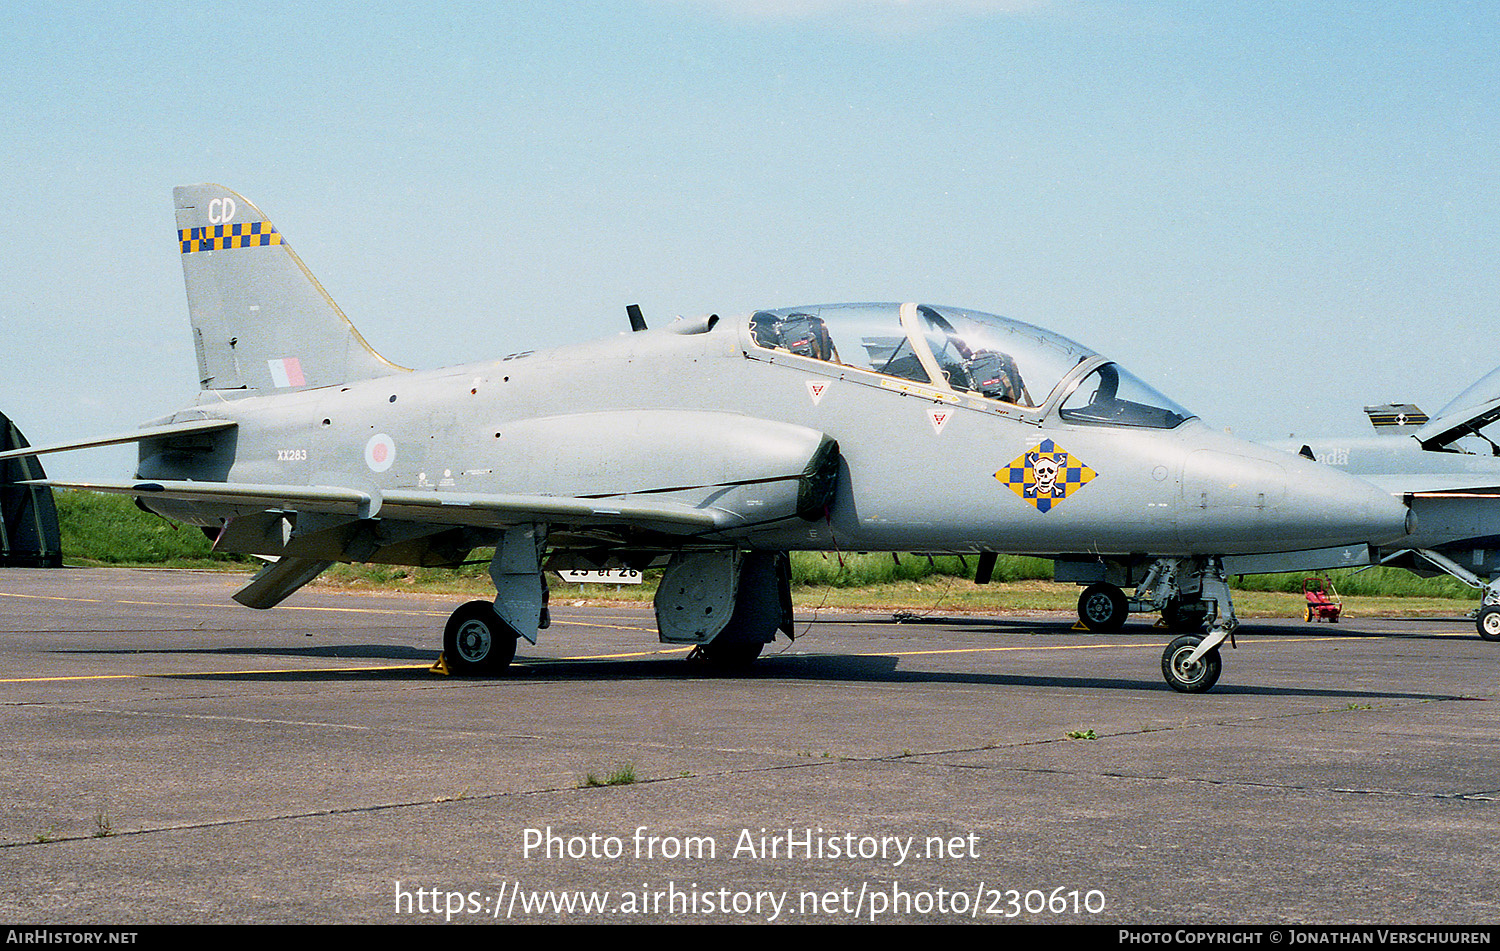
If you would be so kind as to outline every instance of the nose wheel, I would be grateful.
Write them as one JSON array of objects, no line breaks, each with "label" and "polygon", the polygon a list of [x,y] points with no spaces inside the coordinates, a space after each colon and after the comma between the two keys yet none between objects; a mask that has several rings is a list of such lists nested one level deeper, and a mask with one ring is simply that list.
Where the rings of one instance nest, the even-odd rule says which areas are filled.
[{"label": "nose wheel", "polygon": [[1172,689],[1185,693],[1201,693],[1213,688],[1223,668],[1217,645],[1195,659],[1193,655],[1205,638],[1194,635],[1184,635],[1171,641],[1162,655],[1161,666],[1164,677]]},{"label": "nose wheel", "polygon": [[1500,641],[1500,605],[1488,604],[1482,607],[1477,618],[1477,627],[1480,637],[1487,641]]}]

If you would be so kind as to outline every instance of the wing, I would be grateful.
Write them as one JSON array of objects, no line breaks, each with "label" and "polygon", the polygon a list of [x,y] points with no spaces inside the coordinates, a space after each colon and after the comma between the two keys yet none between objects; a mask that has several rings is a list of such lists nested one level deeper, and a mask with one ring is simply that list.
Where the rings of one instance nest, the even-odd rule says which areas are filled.
[{"label": "wing", "polygon": [[160,438],[218,431],[236,427],[238,423],[232,420],[206,419],[147,427],[125,433],[96,437],[83,441],[36,446],[0,452],[0,461],[74,450],[140,442]]},{"label": "wing", "polygon": [[[462,563],[473,548],[491,546],[504,528],[545,523],[550,537],[591,559],[601,550],[631,549],[646,557],[701,542],[723,547],[772,526],[797,519],[815,521],[825,513],[838,483],[841,462],[836,440],[799,426],[741,426],[717,444],[718,453],[701,449],[710,437],[690,442],[699,449],[691,474],[659,465],[653,474],[685,475],[681,482],[650,482],[614,492],[608,482],[594,495],[587,486],[562,495],[460,491],[437,487],[377,489],[368,485],[288,484],[142,479],[125,482],[77,482],[34,479],[34,484],[132,496],[151,511],[216,532],[215,550],[278,558],[235,598],[254,607],[271,607],[333,562],[368,562],[438,567]],[[208,431],[235,424],[222,421],[198,421],[60,447],[56,450]],[[649,449],[636,433],[617,429],[639,457]],[[687,422],[678,414],[667,442],[682,443]],[[729,432],[717,415],[697,427],[708,434]],[[564,428],[552,434],[552,445],[576,443]]]},{"label": "wing", "polygon": [[380,518],[455,526],[497,528],[532,522],[545,522],[575,525],[629,525],[675,533],[724,531],[745,523],[742,517],[721,509],[695,507],[675,502],[626,497],[604,500],[532,495],[479,494],[427,491],[364,491],[345,487],[175,481],[149,481],[92,483],[34,480],[30,484],[184,502],[207,502],[250,511],[306,512],[359,519]]},{"label": "wing", "polygon": [[744,518],[719,508],[700,508],[665,500],[626,497],[604,500],[543,496],[404,491],[382,493],[341,487],[159,481],[96,483],[32,480],[31,484],[126,495],[142,499],[209,505],[225,519],[214,547],[223,550],[269,555],[276,558],[233,596],[240,603],[259,610],[273,607],[337,561],[365,561],[386,547],[388,560],[417,564],[430,557],[440,561],[462,558],[466,543],[449,537],[466,529],[491,529],[534,522],[578,528],[620,527],[669,535],[717,535],[745,522]]}]

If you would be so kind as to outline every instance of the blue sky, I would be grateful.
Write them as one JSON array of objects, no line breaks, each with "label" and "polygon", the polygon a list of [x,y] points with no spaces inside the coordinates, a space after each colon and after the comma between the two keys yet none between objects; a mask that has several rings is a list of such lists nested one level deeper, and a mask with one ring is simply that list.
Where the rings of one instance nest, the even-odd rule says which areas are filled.
[{"label": "blue sky", "polygon": [[[1412,399],[1431,411],[1499,361],[1495,267],[1500,221],[1500,5],[1485,3],[1121,3],[959,0],[608,0],[592,3],[422,4],[10,4],[0,47],[0,407],[37,443],[126,429],[190,402],[197,390],[169,192],[175,184],[219,181],[260,205],[377,350],[408,366],[433,367],[622,331],[625,303],[641,302],[648,319],[846,300],[921,300],[996,312],[1051,328],[1113,356],[1215,425],[1253,436],[1363,428],[1362,404]],[[70,478],[128,477],[130,450],[52,457],[48,472]]]}]

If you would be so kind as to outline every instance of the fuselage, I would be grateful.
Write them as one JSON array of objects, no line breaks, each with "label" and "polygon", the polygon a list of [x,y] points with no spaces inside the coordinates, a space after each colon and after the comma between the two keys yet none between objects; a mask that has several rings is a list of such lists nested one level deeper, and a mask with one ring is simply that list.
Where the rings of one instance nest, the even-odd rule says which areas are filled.
[{"label": "fuselage", "polygon": [[[738,520],[737,545],[765,549],[988,551],[1037,554],[1172,555],[1252,553],[1395,541],[1405,533],[1406,509],[1389,494],[1345,473],[1214,431],[1194,417],[1165,429],[1068,420],[1058,410],[1102,358],[1080,360],[1050,392],[1024,406],[761,346],[745,320],[657,330],[453,367],[233,400],[230,390],[211,393],[170,419],[234,419],[239,427],[190,451],[143,443],[138,478],[340,487],[377,493],[395,490],[611,498],[643,494],[700,507],[725,506]],[[791,488],[781,477],[820,433],[838,441],[837,491],[819,517],[755,519],[756,510],[780,511]],[[213,526],[239,512],[216,503],[146,500],[165,515]],[[738,427],[757,432],[752,454],[732,435]]]}]

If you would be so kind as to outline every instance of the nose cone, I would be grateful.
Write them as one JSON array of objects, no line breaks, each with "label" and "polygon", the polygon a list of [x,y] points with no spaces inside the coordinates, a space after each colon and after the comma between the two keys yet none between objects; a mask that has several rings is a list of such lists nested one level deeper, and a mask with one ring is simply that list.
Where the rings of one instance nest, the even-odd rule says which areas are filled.
[{"label": "nose cone", "polygon": [[1296,551],[1361,544],[1378,545],[1396,541],[1408,535],[1409,509],[1394,497],[1367,482],[1299,456],[1247,443],[1217,445],[1191,452],[1184,463],[1179,531],[1185,544],[1202,554],[1242,554]]},{"label": "nose cone", "polygon": [[1364,480],[1298,456],[1293,456],[1288,471],[1288,513],[1290,522],[1307,526],[1304,534],[1314,539],[1320,536],[1323,540],[1316,547],[1358,543],[1380,545],[1399,541],[1409,534],[1413,524],[1410,509],[1396,497]]}]

